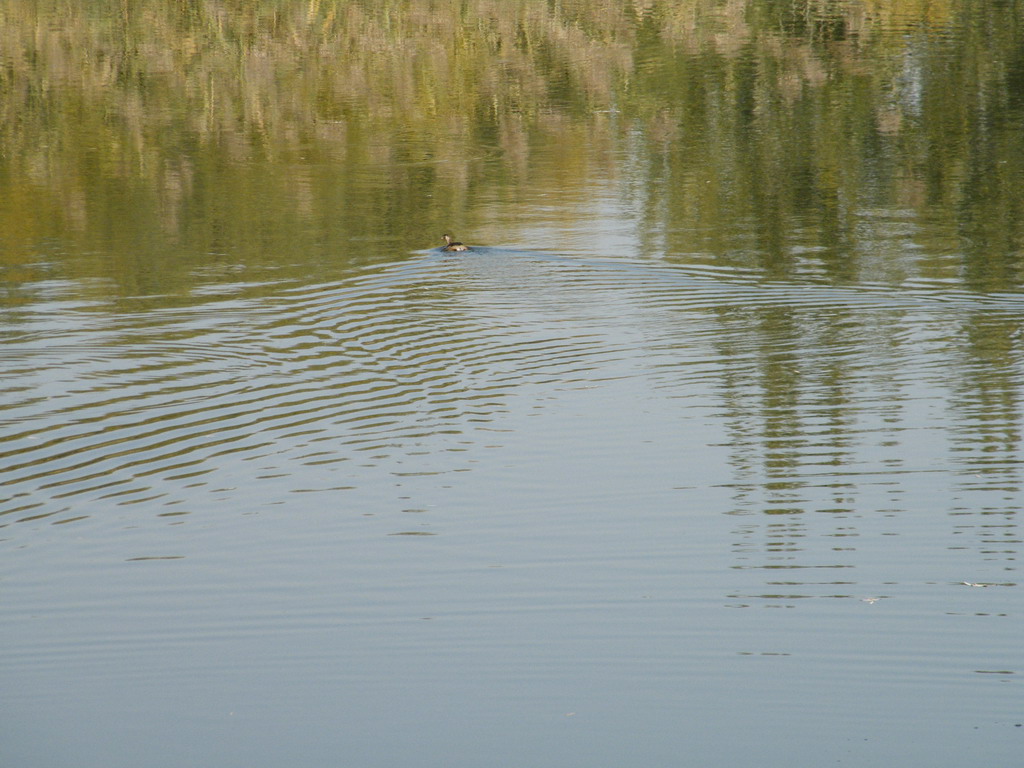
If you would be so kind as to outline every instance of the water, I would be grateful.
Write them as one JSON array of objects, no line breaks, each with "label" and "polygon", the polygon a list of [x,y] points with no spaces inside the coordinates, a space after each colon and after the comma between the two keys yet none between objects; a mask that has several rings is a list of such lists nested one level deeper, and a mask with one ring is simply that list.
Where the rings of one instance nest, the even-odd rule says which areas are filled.
[{"label": "water", "polygon": [[[503,49],[506,82],[408,32],[408,48],[376,56],[370,86],[316,99],[294,85],[286,40],[330,28],[326,19],[221,18],[255,30],[243,126],[176,125],[173,115],[226,119],[232,110],[197,113],[192,89],[163,101],[160,60],[141,59],[140,92],[84,91],[123,118],[141,93],[153,101],[141,134],[103,122],[65,125],[38,109],[24,117],[66,137],[60,151],[83,161],[83,177],[31,165],[9,132],[0,201],[3,304],[0,317],[0,709],[0,763],[13,766],[543,765],[1012,765],[1021,751],[1019,562],[1024,299],[1019,269],[1019,109],[987,71],[975,93],[989,105],[936,102],[932,74],[957,56],[974,61],[973,35],[989,27],[967,7],[915,38],[906,17],[865,22],[854,4],[808,5],[808,29],[787,16],[790,53],[763,60],[739,46],[746,29],[711,13],[692,30],[658,4],[632,21],[582,3],[548,14],[514,5],[455,27],[468,45],[495,45],[517,28],[524,48]],[[493,110],[403,130],[387,121],[415,121],[425,92],[466,100],[491,92]],[[13,16],[8,32],[61,29],[74,46],[107,34],[103,11],[91,21]],[[879,98],[883,129],[852,142],[828,120],[862,113],[867,96]],[[394,29],[352,2],[343,28],[372,41]],[[877,74],[896,61],[917,63],[869,94],[851,60]],[[920,138],[941,123],[952,167],[923,158]],[[221,65],[213,45],[186,84],[216,89]],[[954,141],[952,114],[969,114],[984,143]],[[451,24],[446,6],[424,22],[416,4],[388,24]],[[448,228],[475,250],[451,255],[432,248]],[[742,85],[751,65],[787,110]],[[399,76],[408,55],[430,62],[420,85]],[[1014,42],[998,36],[984,50],[992,62]],[[103,130],[139,143],[127,155]],[[750,15],[746,23],[776,30],[778,19]],[[302,111],[334,108],[326,124]],[[200,11],[184,28],[207,34]],[[807,93],[793,95],[795,61]],[[630,67],[644,86],[615,79]],[[159,29],[161,3],[144,18]],[[278,68],[256,66],[271,51]]]}]

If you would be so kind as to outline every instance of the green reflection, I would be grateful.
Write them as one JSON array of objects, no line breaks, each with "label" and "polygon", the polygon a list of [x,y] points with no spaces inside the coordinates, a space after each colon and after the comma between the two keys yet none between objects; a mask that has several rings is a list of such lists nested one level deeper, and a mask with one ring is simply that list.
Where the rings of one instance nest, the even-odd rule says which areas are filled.
[{"label": "green reflection", "polygon": [[6,299],[17,302],[16,285],[50,274],[104,279],[101,290],[124,296],[183,294],[205,280],[304,278],[433,246],[448,228],[468,239],[512,242],[543,201],[554,221],[572,224],[579,210],[558,201],[586,199],[595,183],[616,180],[635,195],[643,253],[688,263],[708,263],[760,270],[775,280],[809,275],[837,283],[899,283],[909,278],[955,281],[975,291],[1014,290],[1020,286],[1024,113],[1024,23],[1020,3],[974,2],[555,2],[438,0],[431,2],[141,2],[13,3],[0,8],[0,257],[7,268]]}]

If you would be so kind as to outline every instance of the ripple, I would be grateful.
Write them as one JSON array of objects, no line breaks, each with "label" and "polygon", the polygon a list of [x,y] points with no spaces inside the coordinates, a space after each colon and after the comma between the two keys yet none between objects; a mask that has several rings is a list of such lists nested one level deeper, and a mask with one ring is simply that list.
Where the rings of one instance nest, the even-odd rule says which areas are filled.
[{"label": "ripple", "polygon": [[[400,264],[366,268],[341,282],[282,288],[273,298],[212,300],[200,306],[103,316],[91,311],[78,327],[65,317],[54,329],[42,311],[4,341],[5,367],[0,372],[1,416],[7,438],[0,450],[0,513],[34,521],[63,512],[145,504],[163,507],[240,487],[260,505],[298,488],[317,490],[310,467],[319,470],[322,488],[350,488],[365,483],[368,469],[406,474],[403,457],[432,457],[428,473],[466,471],[473,447],[499,445],[514,398],[528,397],[540,409],[551,392],[631,380],[660,397],[679,398],[731,422],[741,403],[756,404],[769,434],[773,420],[799,422],[795,438],[775,443],[761,435],[761,452],[800,457],[797,463],[820,466],[844,460],[834,432],[849,411],[876,401],[880,390],[902,391],[925,376],[942,377],[959,324],[976,312],[1003,312],[1012,320],[1021,307],[1020,297],[759,282],[753,274],[612,259],[479,249],[469,259],[428,252]],[[870,421],[884,417],[885,404],[874,404]]]},{"label": "ripple", "polygon": [[7,346],[9,365],[0,382],[6,397],[2,413],[9,437],[1,451],[4,513],[34,511],[33,520],[68,509],[66,501],[121,504],[180,502],[185,478],[190,487],[213,486],[226,456],[236,455],[248,460],[270,456],[304,465],[327,466],[351,460],[357,453],[376,452],[378,462],[406,445],[428,441],[428,452],[446,451],[448,440],[491,422],[513,390],[531,382],[558,381],[599,367],[606,352],[596,336],[568,339],[537,332],[532,322],[511,325],[475,315],[465,303],[465,289],[455,290],[424,261],[361,274],[343,283],[288,290],[271,302],[212,302],[199,308],[114,317],[108,326],[54,336],[21,335]]}]

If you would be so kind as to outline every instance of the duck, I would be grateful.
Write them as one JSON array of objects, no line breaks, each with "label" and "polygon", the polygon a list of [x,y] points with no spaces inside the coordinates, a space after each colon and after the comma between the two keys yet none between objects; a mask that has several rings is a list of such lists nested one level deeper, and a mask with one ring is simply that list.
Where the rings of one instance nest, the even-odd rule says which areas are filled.
[{"label": "duck", "polygon": [[471,250],[470,248],[461,242],[453,241],[450,235],[446,233],[442,236],[446,244],[440,249],[443,251],[458,252]]}]

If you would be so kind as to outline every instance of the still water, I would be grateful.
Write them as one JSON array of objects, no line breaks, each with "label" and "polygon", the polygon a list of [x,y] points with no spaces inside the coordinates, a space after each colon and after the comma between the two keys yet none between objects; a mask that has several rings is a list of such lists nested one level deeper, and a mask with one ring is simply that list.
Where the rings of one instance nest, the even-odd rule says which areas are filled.
[{"label": "still water", "polygon": [[[43,3],[4,11],[4,128],[0,165],[0,758],[3,766],[627,766],[1014,765],[1024,749],[1020,582],[1024,360],[1022,10],[1011,4],[873,4],[481,3],[278,4],[262,9],[142,2],[132,17],[99,3],[90,15]],[[473,245],[466,254],[439,251],[444,230]]]}]

